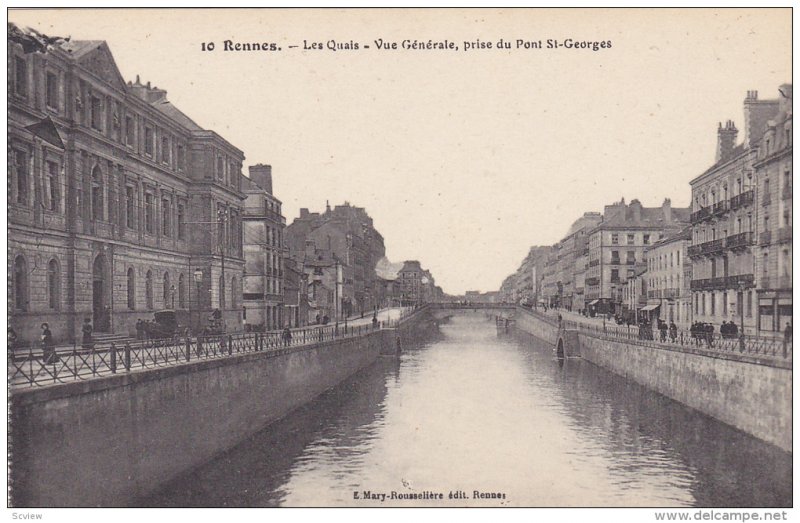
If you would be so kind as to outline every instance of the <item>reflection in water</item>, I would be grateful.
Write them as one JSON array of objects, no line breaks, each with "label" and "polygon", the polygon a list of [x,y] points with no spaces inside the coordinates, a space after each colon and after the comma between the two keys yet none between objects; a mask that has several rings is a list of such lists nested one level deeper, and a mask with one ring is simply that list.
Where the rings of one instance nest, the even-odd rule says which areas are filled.
[{"label": "reflection in water", "polygon": [[[363,500],[363,493],[403,493],[443,492],[445,499],[437,504],[460,506],[785,506],[791,505],[791,455],[580,359],[557,360],[547,345],[526,335],[498,332],[493,323],[476,318],[457,317],[440,326],[441,334],[422,346],[407,346],[399,361],[387,357],[206,465],[172,482],[141,505],[153,506],[433,506],[433,501]],[[505,493],[505,499],[472,499],[474,491]],[[449,492],[464,491],[468,498],[448,500]]]}]

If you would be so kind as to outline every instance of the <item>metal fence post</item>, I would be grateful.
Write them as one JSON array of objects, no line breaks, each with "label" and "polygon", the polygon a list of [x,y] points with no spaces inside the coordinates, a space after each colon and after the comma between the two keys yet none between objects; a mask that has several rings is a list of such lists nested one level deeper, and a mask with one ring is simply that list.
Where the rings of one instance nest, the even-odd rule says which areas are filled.
[{"label": "metal fence post", "polygon": [[130,372],[131,366],[131,351],[129,343],[126,343],[124,349],[124,365],[127,372]]},{"label": "metal fence post", "polygon": [[190,362],[191,345],[190,338],[187,336],[185,339],[185,358],[186,362]]},{"label": "metal fence post", "polygon": [[111,344],[110,353],[110,366],[112,374],[116,374],[117,368],[117,351],[114,343]]},{"label": "metal fence post", "polygon": [[229,335],[228,338],[228,354],[231,355],[232,355],[233,351],[233,342],[232,335]]}]

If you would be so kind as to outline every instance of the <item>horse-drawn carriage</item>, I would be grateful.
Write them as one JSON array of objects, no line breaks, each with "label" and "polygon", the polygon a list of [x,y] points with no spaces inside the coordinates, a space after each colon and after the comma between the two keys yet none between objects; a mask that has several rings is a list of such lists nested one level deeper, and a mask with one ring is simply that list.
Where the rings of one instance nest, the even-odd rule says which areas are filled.
[{"label": "horse-drawn carriage", "polygon": [[159,339],[179,337],[188,335],[188,325],[179,321],[179,315],[175,310],[169,309],[154,312],[154,320],[151,322],[147,322],[147,337],[151,339]]}]

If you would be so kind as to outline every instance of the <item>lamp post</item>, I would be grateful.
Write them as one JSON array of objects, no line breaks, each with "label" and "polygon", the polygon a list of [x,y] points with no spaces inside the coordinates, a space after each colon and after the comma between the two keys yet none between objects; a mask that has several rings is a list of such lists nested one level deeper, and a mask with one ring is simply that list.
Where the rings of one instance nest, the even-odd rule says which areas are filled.
[{"label": "lamp post", "polygon": [[738,298],[740,311],[740,335],[739,339],[740,345],[740,352],[743,352],[745,348],[744,320],[744,297],[745,283],[742,279],[738,281],[739,294]]},{"label": "lamp post", "polygon": [[200,294],[201,286],[203,279],[203,271],[199,268],[194,271],[194,278],[196,285],[197,292],[196,296],[197,312],[198,314],[197,325],[198,333],[200,329],[201,317],[200,308],[201,310],[200,298]]}]

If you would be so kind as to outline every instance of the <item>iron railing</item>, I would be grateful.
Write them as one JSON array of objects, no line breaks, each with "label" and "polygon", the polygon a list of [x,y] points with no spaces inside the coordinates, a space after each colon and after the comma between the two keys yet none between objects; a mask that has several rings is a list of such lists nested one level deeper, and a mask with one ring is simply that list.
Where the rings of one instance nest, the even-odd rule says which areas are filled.
[{"label": "iron railing", "polygon": [[[710,334],[704,332],[694,334],[683,329],[672,332],[655,330],[634,325],[626,326],[616,325],[610,321],[603,325],[567,319],[562,319],[559,326],[566,329],[574,329],[583,335],[613,341],[619,341],[634,345],[670,350],[678,350],[703,354],[707,352],[710,356],[736,359],[737,355],[747,355],[759,358],[761,363],[782,362],[791,364],[793,356],[792,341],[779,338],[746,335],[724,336],[718,333]],[[548,324],[559,328],[558,311],[552,310],[547,314],[536,310],[520,309]]]},{"label": "iron railing", "polygon": [[122,373],[140,372],[199,361],[225,358],[248,353],[265,353],[278,354],[297,347],[305,347],[330,341],[363,336],[378,330],[395,328],[418,310],[409,308],[401,311],[398,318],[372,324],[311,326],[290,330],[291,337],[285,336],[283,331],[278,331],[232,334],[152,340],[104,346],[91,345],[86,347],[75,344],[69,349],[60,348],[55,351],[56,357],[49,356],[39,347],[30,346],[23,350],[8,350],[8,383],[13,387],[41,386],[85,380]]},{"label": "iron railing", "polygon": [[735,210],[741,207],[752,204],[754,199],[754,191],[751,189],[740,194],[732,197],[730,200],[730,210]]},{"label": "iron railing", "polygon": [[637,326],[600,325],[571,322],[564,326],[575,328],[582,334],[612,341],[622,341],[636,345],[675,350],[690,349],[710,352],[717,356],[736,355],[744,354],[774,360],[791,362],[793,357],[792,340],[749,335],[723,336],[718,333],[693,333],[681,330],[674,332],[654,330]]},{"label": "iron railing", "polygon": [[691,214],[690,219],[692,224],[698,223],[710,217],[712,213],[711,212],[711,207],[703,207],[698,210],[692,213]]}]

